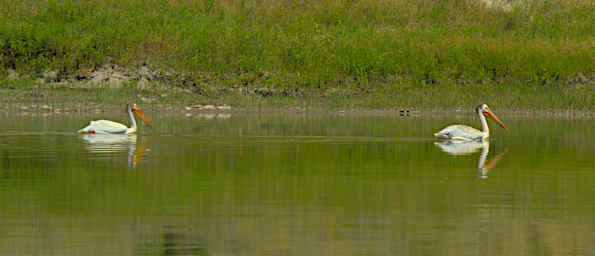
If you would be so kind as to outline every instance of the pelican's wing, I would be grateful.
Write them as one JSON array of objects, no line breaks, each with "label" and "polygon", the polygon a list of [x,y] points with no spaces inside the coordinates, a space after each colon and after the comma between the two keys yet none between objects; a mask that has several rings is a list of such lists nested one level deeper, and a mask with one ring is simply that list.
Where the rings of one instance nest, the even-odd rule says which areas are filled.
[{"label": "pelican's wing", "polygon": [[89,125],[86,127],[78,131],[80,133],[89,133],[110,134],[124,134],[127,130],[129,128],[122,124],[108,120],[98,120],[96,121],[91,121]]},{"label": "pelican's wing", "polygon": [[478,138],[482,138],[482,132],[474,128],[464,125],[451,125],[434,134],[435,137],[446,139],[472,140]]}]

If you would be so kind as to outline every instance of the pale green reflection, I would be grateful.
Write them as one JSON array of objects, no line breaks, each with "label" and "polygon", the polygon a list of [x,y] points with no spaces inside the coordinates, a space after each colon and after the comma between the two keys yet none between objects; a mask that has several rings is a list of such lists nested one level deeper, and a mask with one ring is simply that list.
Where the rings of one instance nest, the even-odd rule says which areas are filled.
[{"label": "pale green reflection", "polygon": [[[152,130],[143,129],[136,136],[114,137],[82,136],[71,131],[97,115],[13,116],[0,117],[0,248],[0,255],[433,255],[589,255],[593,248],[595,194],[593,190],[595,155],[591,120],[529,119],[505,117],[508,131],[495,130],[488,144],[434,145],[433,132],[449,120],[415,117],[373,116],[231,114],[226,118],[193,116],[161,115],[147,111],[155,125]],[[117,113],[98,117],[113,120],[125,119],[124,114]],[[456,122],[466,123],[474,121],[465,119]]]}]

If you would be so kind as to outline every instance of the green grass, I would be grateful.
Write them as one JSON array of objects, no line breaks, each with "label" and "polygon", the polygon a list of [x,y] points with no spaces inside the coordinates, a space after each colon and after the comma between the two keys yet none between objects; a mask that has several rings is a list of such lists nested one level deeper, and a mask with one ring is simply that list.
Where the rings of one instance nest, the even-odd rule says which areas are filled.
[{"label": "green grass", "polygon": [[[288,91],[296,90],[317,91],[322,95],[334,90],[348,90],[352,96],[364,91],[373,91],[381,100],[392,96],[381,96],[378,92],[395,95],[412,90],[417,94],[432,94],[436,91],[453,94],[445,103],[435,103],[434,107],[452,106],[461,94],[470,94],[487,89],[497,91],[496,96],[519,93],[533,106],[538,106],[531,99],[535,93],[553,94],[553,101],[545,102],[544,107],[593,109],[593,79],[578,85],[572,81],[578,76],[592,77],[595,72],[595,5],[589,1],[534,1],[522,6],[517,4],[510,12],[486,8],[479,0],[417,1],[391,0],[323,0],[312,2],[272,0],[265,1],[199,0],[175,1],[116,1],[112,0],[94,1],[18,1],[0,0],[0,74],[7,74],[9,69],[34,77],[46,70],[57,70],[59,79],[77,77],[106,63],[114,63],[127,67],[149,66],[155,69],[183,72],[196,92],[204,92],[216,88],[276,88]],[[573,95],[587,94],[578,106],[561,97],[567,91],[574,91]]]}]

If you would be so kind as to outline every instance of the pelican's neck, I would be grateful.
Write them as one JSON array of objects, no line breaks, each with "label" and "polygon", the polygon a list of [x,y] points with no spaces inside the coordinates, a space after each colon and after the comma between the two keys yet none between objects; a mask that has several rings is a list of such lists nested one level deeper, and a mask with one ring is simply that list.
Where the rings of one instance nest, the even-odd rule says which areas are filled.
[{"label": "pelican's neck", "polygon": [[131,108],[129,107],[127,112],[128,112],[129,117],[131,122],[131,127],[127,129],[127,133],[133,133],[137,131],[137,124],[133,115]]},{"label": "pelican's neck", "polygon": [[484,138],[490,137],[489,136],[489,130],[487,122],[485,117],[482,113],[481,110],[478,110],[478,114],[481,121],[482,127],[482,133],[484,134]]}]

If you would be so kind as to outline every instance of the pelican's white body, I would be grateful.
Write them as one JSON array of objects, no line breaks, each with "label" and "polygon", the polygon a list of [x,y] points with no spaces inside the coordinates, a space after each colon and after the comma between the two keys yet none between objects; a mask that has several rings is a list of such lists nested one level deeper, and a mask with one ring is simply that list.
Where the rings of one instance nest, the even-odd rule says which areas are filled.
[{"label": "pelican's white body", "polygon": [[[457,141],[471,141],[484,140],[490,137],[490,133],[489,128],[484,114],[488,113],[492,118],[496,118],[489,110],[485,104],[481,104],[476,110],[481,122],[482,126],[482,131],[476,129],[469,126],[463,125],[451,125],[434,134],[435,137],[442,139],[447,139]],[[499,120],[495,119],[499,124],[501,124]]]},{"label": "pelican's white body", "polygon": [[[483,130],[485,131],[480,131],[472,127],[464,125],[451,125],[434,134],[435,137],[443,139],[457,140],[464,141],[483,140],[489,138],[489,129],[485,124]],[[481,116],[482,124],[486,123],[486,121],[482,114]]]},{"label": "pelican's white body", "polygon": [[137,125],[130,106],[127,109],[127,110],[131,123],[131,127],[129,128],[123,124],[108,120],[103,120],[91,121],[89,125],[78,131],[80,133],[103,134],[131,134],[136,133],[137,129]]},{"label": "pelican's white body", "polygon": [[78,131],[80,133],[85,133],[108,134],[128,134],[135,133],[138,129],[134,126],[130,128],[120,123],[115,122],[108,120],[98,120],[96,121],[91,121],[88,126]]}]

